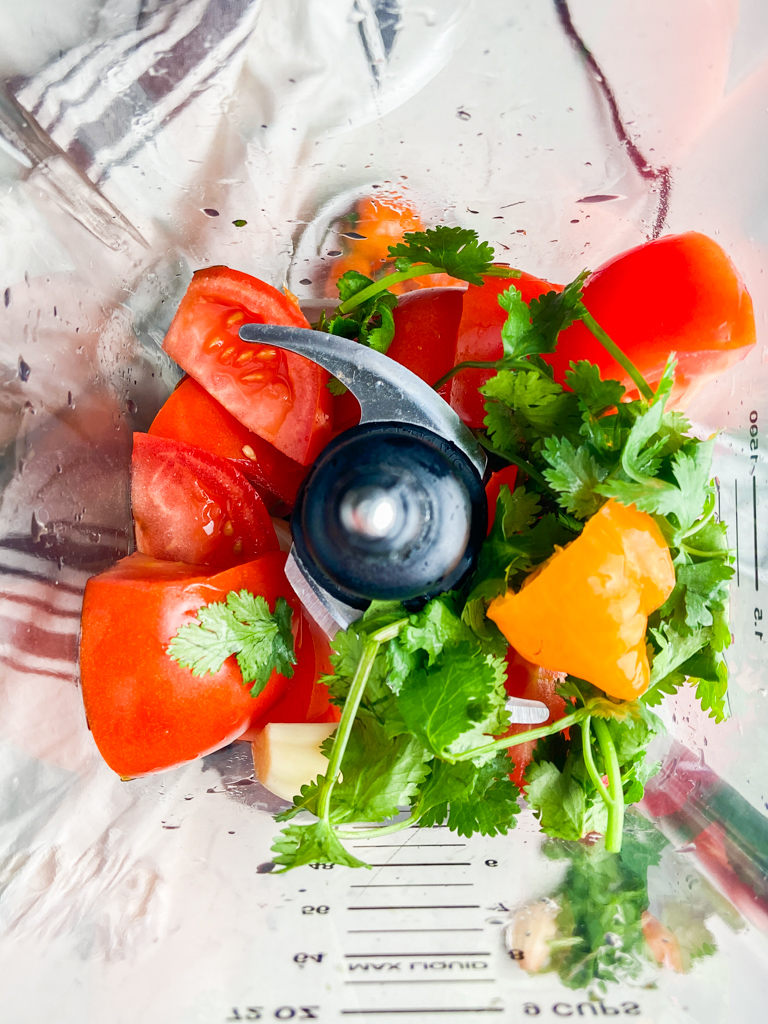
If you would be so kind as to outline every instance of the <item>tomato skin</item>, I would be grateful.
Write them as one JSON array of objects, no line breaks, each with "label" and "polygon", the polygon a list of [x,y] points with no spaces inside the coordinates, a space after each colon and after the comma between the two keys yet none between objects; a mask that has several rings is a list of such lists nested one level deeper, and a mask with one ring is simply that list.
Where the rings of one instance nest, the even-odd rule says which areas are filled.
[{"label": "tomato skin", "polygon": [[502,486],[507,486],[512,492],[515,486],[518,469],[516,465],[509,465],[491,474],[485,487],[488,506],[488,535],[490,533],[495,521],[497,501]]},{"label": "tomato skin", "polygon": [[178,309],[163,345],[166,352],[246,427],[301,465],[310,464],[331,437],[331,397],[327,387],[328,373],[303,357],[271,347],[240,342],[238,331],[245,322],[266,323],[307,328],[308,323],[294,302],[266,283],[227,267],[213,267],[196,273]]},{"label": "tomato skin", "polygon": [[[538,700],[544,702],[550,710],[549,716],[544,724],[550,724],[564,716],[566,708],[565,700],[556,693],[556,687],[564,681],[566,673],[560,673],[541,668],[527,661],[514,648],[510,647],[507,656],[507,669],[506,690],[509,696],[530,700]],[[520,788],[524,788],[524,773],[531,761],[537,741],[533,740],[509,748],[508,755],[514,763],[514,768],[510,775],[512,782]],[[532,728],[530,725],[517,724],[511,726],[505,735],[517,735]]]},{"label": "tomato skin", "polygon": [[299,486],[309,469],[290,459],[271,444],[244,426],[191,377],[186,377],[172,393],[161,408],[148,430],[149,435],[163,437],[200,447],[220,457],[235,460],[238,468],[257,488],[292,508]]},{"label": "tomato skin", "polygon": [[[460,320],[465,289],[461,287],[431,287],[409,292],[399,297],[398,304],[394,311],[395,335],[386,355],[410,370],[427,383],[433,384],[454,365],[457,333]],[[350,391],[334,398],[334,432],[339,433],[359,423],[360,405]],[[440,389],[439,394],[447,399],[450,382]]]},{"label": "tomato skin", "polygon": [[[456,355],[456,346],[465,292],[464,288],[427,288],[407,293],[399,298],[398,304],[394,312],[395,336],[387,352],[388,356],[409,369],[429,384],[433,384],[454,366]],[[446,398],[449,385],[445,384],[439,393]]]},{"label": "tomato skin", "polygon": [[80,656],[81,682],[87,719],[96,744],[107,764],[122,777],[133,777],[171,768],[222,747],[241,735],[254,718],[263,714],[286,692],[290,680],[274,672],[260,696],[251,698],[234,657],[229,657],[218,672],[197,677],[166,655],[166,647],[181,625],[191,622],[202,605],[224,600],[230,591],[244,589],[264,596],[272,610],[278,596],[284,597],[294,609],[294,618],[301,615],[300,606],[283,573],[286,555],[276,552],[217,574],[207,575],[203,567],[154,559],[138,553],[125,558],[105,572],[90,579],[85,589]]},{"label": "tomato skin", "polygon": [[265,505],[253,487],[229,460],[222,459],[201,448],[164,438],[134,433],[131,488],[138,551],[156,558],[224,569],[278,549],[277,537]]},{"label": "tomato skin", "polygon": [[[498,304],[498,296],[512,286],[517,288],[526,302],[550,290],[562,291],[562,286],[552,284],[526,273],[521,273],[521,277],[509,278],[486,277],[482,286],[470,285],[464,295],[462,315],[458,330],[455,363],[471,360],[488,361],[501,359],[503,353],[501,329],[508,315]],[[494,371],[473,368],[460,371],[452,378],[450,390],[450,403],[466,424],[473,428],[483,428],[485,415],[484,398],[477,389],[493,375]]]},{"label": "tomato skin", "polygon": [[[676,353],[678,379],[673,397],[677,405],[687,401],[710,378],[721,373],[746,355],[755,341],[755,326],[752,300],[729,257],[717,243],[701,233],[691,232],[663,237],[630,250],[606,262],[588,278],[584,291],[584,304],[595,319],[652,385],[659,380],[670,352]],[[571,360],[586,359],[599,364],[603,378],[615,378],[632,387],[624,371],[612,358],[580,321],[561,334],[556,352],[545,358],[554,368],[556,380],[562,381]]]}]

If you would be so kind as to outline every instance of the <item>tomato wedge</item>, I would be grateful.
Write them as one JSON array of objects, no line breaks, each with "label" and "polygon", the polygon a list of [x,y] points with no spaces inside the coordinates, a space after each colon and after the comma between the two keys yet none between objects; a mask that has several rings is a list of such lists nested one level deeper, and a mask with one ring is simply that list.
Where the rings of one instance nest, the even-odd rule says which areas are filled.
[{"label": "tomato wedge", "polygon": [[269,346],[253,345],[240,341],[238,332],[243,323],[267,323],[308,328],[308,324],[295,303],[269,285],[246,274],[220,266],[196,272],[164,340],[164,350],[245,426],[301,465],[309,465],[331,437],[331,397],[327,388],[328,374],[316,364],[304,358]]},{"label": "tomato wedge", "polygon": [[252,486],[230,461],[218,457],[200,448],[163,438],[137,433],[134,437],[132,465],[132,506],[138,551],[156,558],[212,566],[221,569],[252,560],[262,554],[278,550],[278,542],[272,522],[263,502]]},{"label": "tomato wedge", "polygon": [[[552,284],[523,272],[520,277],[512,278],[487,277],[482,286],[470,285],[464,295],[462,315],[458,330],[455,362],[499,360],[504,354],[500,331],[508,316],[498,304],[498,296],[512,286],[518,288],[526,302],[550,290],[562,290],[561,286]],[[485,415],[484,398],[477,390],[495,371],[471,368],[460,371],[452,379],[450,386],[450,403],[463,420],[472,428],[483,428]]]},{"label": "tomato wedge", "polygon": [[165,402],[149,428],[148,434],[167,438],[202,448],[220,457],[235,460],[238,468],[257,488],[292,508],[300,484],[307,472],[307,468],[287,457],[274,446],[244,426],[191,377],[186,377]]},{"label": "tomato wedge", "polygon": [[[670,352],[677,356],[677,381],[673,398],[676,404],[687,403],[706,382],[746,356],[756,338],[752,300],[730,258],[716,242],[701,233],[689,232],[662,237],[627,251],[606,262],[587,279],[582,301],[600,326],[636,365],[649,384],[659,381]],[[556,352],[545,357],[555,370],[555,379],[561,382],[571,360],[586,359],[600,365],[602,377],[619,379],[632,390],[632,385],[626,374],[580,321],[561,334]]]},{"label": "tomato wedge", "polygon": [[217,574],[207,575],[202,567],[154,559],[136,552],[87,582],[84,599],[80,659],[82,689],[88,723],[104,760],[119,776],[132,777],[170,768],[220,748],[241,735],[252,720],[264,714],[287,691],[290,680],[274,672],[260,696],[251,698],[234,657],[229,658],[217,673],[197,676],[166,655],[168,643],[182,625],[193,620],[200,606],[225,600],[227,593],[244,589],[263,596],[272,610],[279,595],[292,605],[296,627],[307,635],[304,643],[297,644],[298,675],[303,657],[309,657],[314,672],[314,649],[310,632],[297,600],[283,573],[286,555],[276,552]]},{"label": "tomato wedge", "polygon": [[[441,288],[428,288],[407,293],[399,298],[397,307],[394,311],[395,336],[387,352],[388,356],[406,367],[429,384],[433,384],[454,365],[456,354],[456,345],[464,298],[464,288],[445,287]],[[447,383],[439,392],[446,398],[449,385]]]}]

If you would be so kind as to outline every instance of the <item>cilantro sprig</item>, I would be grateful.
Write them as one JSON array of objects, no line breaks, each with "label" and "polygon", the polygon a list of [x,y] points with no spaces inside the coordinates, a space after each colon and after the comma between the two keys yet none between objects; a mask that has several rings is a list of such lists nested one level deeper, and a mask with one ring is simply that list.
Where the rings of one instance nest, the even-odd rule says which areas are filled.
[{"label": "cilantro sprig", "polygon": [[169,643],[167,653],[174,660],[197,676],[218,672],[229,657],[235,655],[245,685],[250,687],[250,695],[255,698],[263,690],[274,670],[290,679],[296,659],[291,629],[292,609],[284,598],[278,596],[272,613],[265,599],[246,590],[229,592],[224,602],[214,602],[200,607],[193,621],[181,626]]},{"label": "cilantro sprig", "polygon": [[[486,400],[485,430],[477,438],[496,457],[520,467],[516,489],[501,488],[493,527],[481,551],[474,575],[459,593],[439,595],[416,614],[395,603],[376,603],[334,641],[333,674],[324,679],[343,713],[334,737],[323,748],[329,764],[324,774],[302,789],[281,819],[290,822],[275,844],[275,861],[283,870],[318,861],[363,865],[343,847],[346,839],[388,834],[412,825],[444,823],[462,835],[503,833],[514,827],[520,794],[508,777],[517,745],[538,741],[525,775],[525,797],[546,834],[568,840],[602,832],[607,852],[621,850],[625,807],[641,799],[645,782],[659,767],[648,759],[648,745],[663,729],[652,709],[684,683],[692,683],[704,710],[718,721],[727,716],[728,584],[733,573],[724,524],[716,521],[711,465],[713,441],[692,437],[686,417],[667,408],[674,384],[674,359],[670,361],[654,391],[590,315],[581,300],[586,271],[565,287],[527,303],[513,285],[498,298],[506,313],[501,361],[463,363],[496,371],[480,389]],[[671,596],[649,619],[646,639],[651,663],[650,688],[635,701],[613,701],[587,682],[569,677],[560,689],[567,712],[553,723],[509,735],[503,660],[508,644],[485,613],[491,599],[521,585],[527,575],[580,534],[583,524],[611,498],[653,515],[670,547],[677,580]],[[478,283],[488,274],[515,274],[492,266],[493,251],[468,230],[442,227],[412,234],[389,251],[397,270],[376,283],[352,271],[339,282],[342,303],[325,328],[387,351],[395,299],[387,289],[399,280],[440,271]],[[580,319],[628,374],[640,396],[630,402],[620,381],[603,380],[597,365],[574,361],[560,385],[543,357],[555,350],[561,332]],[[315,816],[309,824],[293,820],[301,811]],[[347,830],[351,823],[370,823],[370,829]]]}]

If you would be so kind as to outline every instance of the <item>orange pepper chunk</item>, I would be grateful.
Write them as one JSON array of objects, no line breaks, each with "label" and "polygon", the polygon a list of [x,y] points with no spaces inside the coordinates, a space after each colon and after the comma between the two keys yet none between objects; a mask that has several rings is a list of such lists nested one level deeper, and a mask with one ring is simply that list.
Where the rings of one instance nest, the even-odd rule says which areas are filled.
[{"label": "orange pepper chunk", "polygon": [[652,516],[611,500],[585,524],[582,534],[527,577],[518,594],[510,592],[492,602],[487,613],[515,649],[527,660],[548,670],[566,672],[591,683],[611,696],[630,701],[643,693],[649,685],[650,671],[645,641],[648,615],[662,605],[675,586],[675,575],[669,548]]}]

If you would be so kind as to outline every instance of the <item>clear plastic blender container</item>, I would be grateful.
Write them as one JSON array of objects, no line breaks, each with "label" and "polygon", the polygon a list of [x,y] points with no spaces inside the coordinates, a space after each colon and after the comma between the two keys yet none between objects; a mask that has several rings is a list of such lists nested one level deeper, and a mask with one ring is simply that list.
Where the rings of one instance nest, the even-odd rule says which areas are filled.
[{"label": "clear plastic blender container", "polygon": [[[42,1021],[207,1024],[236,1020],[450,1019],[454,1021],[624,1017],[656,1022],[762,1021],[766,965],[768,763],[762,730],[767,725],[764,419],[768,414],[764,336],[768,291],[764,278],[768,17],[758,3],[727,0],[552,2],[441,0],[304,0],[153,0],[113,3],[70,0],[6,11],[0,144],[3,291],[0,536],[0,758],[2,785],[0,868],[0,1001],[13,1024]],[[542,840],[530,815],[507,837],[465,840],[443,829],[416,830],[368,848],[372,872],[305,867],[283,877],[269,871],[276,800],[254,781],[248,746],[240,744],[163,775],[121,783],[101,761],[86,727],[77,685],[78,616],[85,580],[132,550],[128,479],[132,431],[146,428],[179,375],[159,346],[193,269],[223,263],[289,288],[316,306],[337,251],[339,218],[363,195],[403,196],[425,220],[472,226],[507,261],[549,280],[562,281],[659,232],[700,229],[730,252],[755,300],[759,344],[743,364],[703,390],[689,410],[698,433],[720,431],[716,456],[720,506],[737,550],[730,656],[732,719],[720,726],[706,720],[686,688],[667,707],[668,742],[646,812],[667,842],[647,874],[648,908],[699,954],[657,964],[648,950],[627,965],[619,931],[603,930],[604,960],[617,963],[616,980],[586,983],[520,965],[515,927],[546,929],[547,914],[573,894],[573,863]],[[629,893],[616,912],[636,908]]]}]

